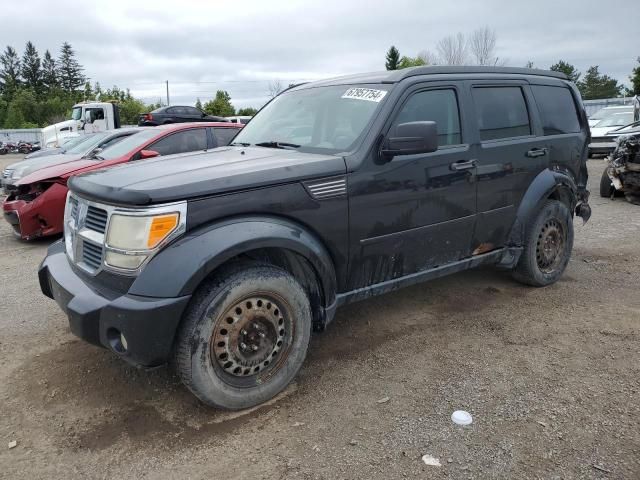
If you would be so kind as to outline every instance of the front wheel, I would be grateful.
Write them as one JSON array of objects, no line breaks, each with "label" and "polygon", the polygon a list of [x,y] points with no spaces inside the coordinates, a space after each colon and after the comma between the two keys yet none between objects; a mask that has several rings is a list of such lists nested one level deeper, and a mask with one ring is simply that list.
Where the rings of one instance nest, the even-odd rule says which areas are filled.
[{"label": "front wheel", "polygon": [[199,288],[186,312],[178,336],[175,353],[177,371],[183,382],[200,400],[209,405],[234,410],[252,407],[270,399],[283,390],[295,377],[305,358],[311,331],[311,311],[308,297],[298,282],[288,272],[269,265],[245,264],[228,270]]},{"label": "front wheel", "polygon": [[564,203],[554,200],[548,200],[531,223],[527,227],[523,252],[513,273],[515,279],[526,284],[539,287],[549,285],[557,281],[565,270],[571,255],[574,236],[572,215],[569,209]]},{"label": "front wheel", "polygon": [[602,174],[600,184],[599,192],[601,197],[606,198],[610,198],[615,192],[615,188],[612,183],[611,179],[608,174],[607,169],[605,169]]}]

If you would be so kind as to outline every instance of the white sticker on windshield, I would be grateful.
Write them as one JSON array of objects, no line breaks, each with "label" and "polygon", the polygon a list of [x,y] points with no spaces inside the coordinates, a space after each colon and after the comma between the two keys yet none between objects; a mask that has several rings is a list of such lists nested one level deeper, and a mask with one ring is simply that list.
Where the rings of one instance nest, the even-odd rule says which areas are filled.
[{"label": "white sticker on windshield", "polygon": [[378,103],[383,99],[387,92],[383,90],[379,90],[366,88],[357,87],[348,89],[342,96],[342,98],[355,99],[370,101]]}]

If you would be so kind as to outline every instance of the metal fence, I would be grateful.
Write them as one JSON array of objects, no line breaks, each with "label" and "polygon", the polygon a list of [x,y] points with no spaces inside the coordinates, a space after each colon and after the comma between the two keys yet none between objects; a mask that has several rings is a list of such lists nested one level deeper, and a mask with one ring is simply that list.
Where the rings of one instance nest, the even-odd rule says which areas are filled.
[{"label": "metal fence", "polygon": [[42,141],[42,129],[0,129],[0,142],[14,142],[23,141],[31,143],[38,141]]},{"label": "metal fence", "polygon": [[587,114],[589,116],[593,114],[602,108],[606,107],[617,106],[623,106],[625,105],[632,106],[634,101],[633,97],[624,97],[620,98],[601,99],[589,100],[583,100],[584,107]]}]

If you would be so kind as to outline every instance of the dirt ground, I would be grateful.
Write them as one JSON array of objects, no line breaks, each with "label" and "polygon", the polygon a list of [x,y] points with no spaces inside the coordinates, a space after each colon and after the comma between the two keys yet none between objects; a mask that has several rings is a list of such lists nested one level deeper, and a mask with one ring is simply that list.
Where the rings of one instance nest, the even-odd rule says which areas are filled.
[{"label": "dirt ground", "polygon": [[[573,260],[559,283],[543,289],[527,288],[511,280],[508,274],[487,269],[467,272],[342,308],[328,331],[313,337],[309,356],[295,384],[275,401],[251,411],[230,414],[202,406],[166,368],[148,372],[130,367],[109,352],[82,342],[70,334],[67,320],[55,303],[40,294],[35,271],[50,241],[26,243],[15,240],[6,222],[0,222],[0,278],[2,305],[0,319],[0,478],[23,479],[48,478],[173,478],[268,479],[523,478],[566,479],[581,478],[640,479],[640,208],[620,199],[602,199],[596,194],[603,161],[590,159],[593,218],[584,227],[577,221]],[[473,425],[458,427],[449,418],[457,408],[473,413]],[[439,459],[442,466],[426,466],[420,458],[427,453]],[[13,160],[0,156],[0,168]]]}]

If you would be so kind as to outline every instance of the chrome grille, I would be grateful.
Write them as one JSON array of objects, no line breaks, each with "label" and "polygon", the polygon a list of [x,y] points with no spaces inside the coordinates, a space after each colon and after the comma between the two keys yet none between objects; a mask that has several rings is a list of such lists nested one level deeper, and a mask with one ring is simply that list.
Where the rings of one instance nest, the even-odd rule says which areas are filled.
[{"label": "chrome grille", "polygon": [[102,209],[93,206],[89,206],[86,213],[85,222],[85,227],[91,230],[101,233],[105,234],[108,215],[106,211]]},{"label": "chrome grille", "polygon": [[70,209],[70,217],[77,221],[78,219],[78,202],[76,198],[71,196],[69,197]]},{"label": "chrome grille", "polygon": [[95,270],[99,269],[102,263],[102,246],[93,243],[89,241],[85,240],[82,244],[82,259],[85,264],[89,267]]}]

